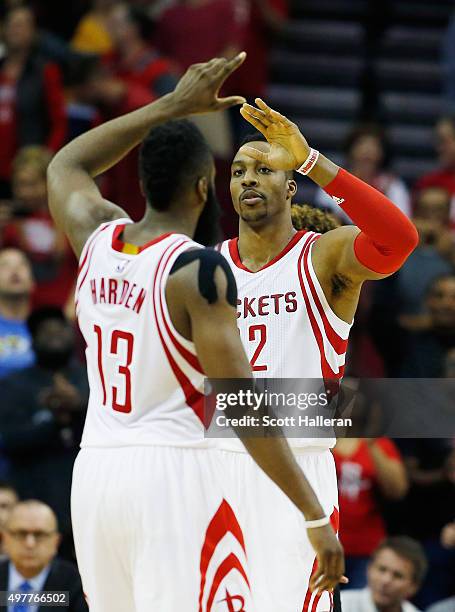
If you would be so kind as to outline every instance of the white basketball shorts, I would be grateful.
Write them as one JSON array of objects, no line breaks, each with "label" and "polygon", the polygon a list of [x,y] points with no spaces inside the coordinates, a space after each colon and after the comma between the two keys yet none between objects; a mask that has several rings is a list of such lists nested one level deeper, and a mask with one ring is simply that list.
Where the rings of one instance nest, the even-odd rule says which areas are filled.
[{"label": "white basketball shorts", "polygon": [[174,447],[145,446],[114,448],[83,448],[76,459],[73,476],[72,495],[72,518],[77,559],[84,589],[91,612],[228,612],[234,611],[254,612],[248,573],[244,534],[224,488],[226,479],[219,451]]},{"label": "white basketball shorts", "polygon": [[[303,516],[284,494],[258,467],[247,453],[220,451],[229,467],[230,481],[235,497],[242,501],[237,508],[240,522],[245,526],[245,535],[253,594],[256,608],[262,612],[331,612],[333,604],[332,594],[327,592],[318,597],[309,590],[309,581],[315,564],[315,554],[308,539]],[[328,450],[304,449],[295,457],[313,488],[326,514],[331,516],[332,524],[338,532],[338,501],[336,471],[332,453]]]}]

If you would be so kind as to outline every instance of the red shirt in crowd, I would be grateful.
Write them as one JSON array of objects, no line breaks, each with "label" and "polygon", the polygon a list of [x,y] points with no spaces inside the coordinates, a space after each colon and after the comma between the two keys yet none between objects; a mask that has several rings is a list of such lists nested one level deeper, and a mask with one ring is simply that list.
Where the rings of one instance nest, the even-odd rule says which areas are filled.
[{"label": "red shirt in crowd", "polygon": [[[7,77],[3,71],[0,72],[0,178],[4,180],[10,180],[12,161],[21,145],[17,137],[17,92],[18,82]],[[47,63],[43,71],[45,103],[47,109],[49,124],[48,133],[46,141],[41,143],[33,143],[43,145],[55,152],[65,143],[67,125],[63,91],[60,70],[55,64]]]},{"label": "red shirt in crowd", "polygon": [[163,13],[157,27],[157,44],[162,53],[172,58],[184,69],[188,68],[191,64],[206,61],[221,54],[226,48],[233,47],[243,49],[247,14],[236,0],[212,0],[197,6],[192,6],[188,4],[178,4],[171,7]]},{"label": "red shirt in crowd", "polygon": [[[102,183],[102,191],[105,198],[116,202],[136,221],[142,218],[145,208],[145,199],[140,189],[138,174],[138,156],[139,148],[136,147],[104,175]],[[149,90],[137,84],[129,84],[125,98],[119,104],[108,116],[104,116],[103,121],[131,112],[152,102],[154,98]]]},{"label": "red shirt in crowd", "polygon": [[173,63],[168,59],[160,55],[151,47],[146,45],[133,57],[129,57],[127,62],[122,60],[121,56],[114,52],[105,55],[103,59],[104,64],[113,74],[129,84],[135,84],[144,87],[151,91],[155,91],[155,84],[159,78],[169,74],[176,75],[177,71]]},{"label": "red shirt in crowd", "polygon": [[2,242],[3,246],[17,247],[24,251],[30,259],[36,280],[36,286],[33,298],[33,307],[52,305],[63,308],[68,300],[73,289],[77,271],[77,261],[68,243],[62,234],[57,232],[50,214],[47,210],[31,212],[27,217],[14,220],[4,228]]},{"label": "red shirt in crowd", "polygon": [[[340,538],[347,556],[369,556],[386,535],[386,528],[377,499],[377,483],[376,470],[367,443],[361,438],[355,451],[349,456],[341,455],[335,448],[333,452],[336,464],[339,490],[340,518]],[[398,449],[392,441],[386,438],[379,438],[375,442],[388,457],[401,462],[401,458]]]}]

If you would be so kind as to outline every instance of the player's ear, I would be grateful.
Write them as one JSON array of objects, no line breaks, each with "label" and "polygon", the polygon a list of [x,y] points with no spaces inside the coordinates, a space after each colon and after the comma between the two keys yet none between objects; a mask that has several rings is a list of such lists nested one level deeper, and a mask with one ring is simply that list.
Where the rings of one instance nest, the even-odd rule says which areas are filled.
[{"label": "player's ear", "polygon": [[290,178],[287,182],[287,199],[291,198],[291,199],[296,195],[298,187],[296,181]]},{"label": "player's ear", "polygon": [[208,193],[209,182],[206,176],[202,177],[200,177],[197,182],[196,189],[198,195],[200,200],[205,203],[207,201]]}]

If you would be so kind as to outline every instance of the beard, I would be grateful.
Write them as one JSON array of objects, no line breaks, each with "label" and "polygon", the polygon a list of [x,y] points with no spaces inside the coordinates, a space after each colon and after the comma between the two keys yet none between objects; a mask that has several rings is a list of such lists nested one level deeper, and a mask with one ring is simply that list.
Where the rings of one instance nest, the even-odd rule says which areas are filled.
[{"label": "beard", "polygon": [[204,208],[198,220],[194,234],[193,239],[204,246],[213,246],[218,243],[221,239],[220,219],[221,211],[218,200],[216,196],[214,188],[210,185],[208,189],[207,200]]}]

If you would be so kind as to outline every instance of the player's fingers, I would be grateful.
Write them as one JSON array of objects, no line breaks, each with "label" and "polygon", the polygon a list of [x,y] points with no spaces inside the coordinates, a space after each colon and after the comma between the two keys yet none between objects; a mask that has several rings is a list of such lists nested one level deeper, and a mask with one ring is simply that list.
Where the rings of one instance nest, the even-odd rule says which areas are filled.
[{"label": "player's fingers", "polygon": [[264,112],[268,119],[274,122],[278,122],[291,123],[289,119],[277,111],[268,106],[261,98],[256,98],[255,101],[259,108]]},{"label": "player's fingers", "polygon": [[241,115],[245,119],[251,124],[258,130],[265,135],[265,130],[266,132],[267,127],[261,120],[257,118],[252,115],[242,106],[240,110]]},{"label": "player's fingers", "polygon": [[226,60],[226,58],[222,58],[224,59],[223,63],[217,66],[217,70],[214,74],[214,79],[220,82],[220,87],[228,77],[244,62],[247,54],[243,51],[230,60]]},{"label": "player's fingers", "polygon": [[265,125],[270,125],[271,121],[269,117],[266,114],[266,113],[259,109],[251,105],[252,104],[245,103],[244,108],[253,116],[257,118],[262,121]]},{"label": "player's fingers", "polygon": [[231,107],[235,105],[244,104],[245,102],[245,98],[240,96],[231,96],[225,98],[217,99],[217,108],[220,110],[226,109]]},{"label": "player's fingers", "polygon": [[313,591],[317,589],[323,577],[324,572],[323,565],[320,561],[319,556],[318,559],[318,565],[316,571],[313,573],[311,577],[309,587],[310,585],[310,590]]},{"label": "player's fingers", "polygon": [[265,163],[268,161],[267,154],[252,147],[248,146],[244,146],[242,150],[248,156],[260,162]]}]

